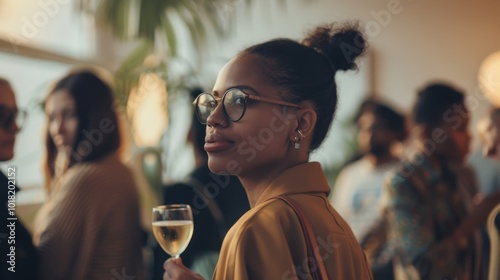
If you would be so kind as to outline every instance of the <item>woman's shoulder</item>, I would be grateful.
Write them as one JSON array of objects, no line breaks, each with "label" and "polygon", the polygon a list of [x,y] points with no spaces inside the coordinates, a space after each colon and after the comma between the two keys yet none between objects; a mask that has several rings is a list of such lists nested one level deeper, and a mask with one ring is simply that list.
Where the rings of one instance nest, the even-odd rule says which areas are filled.
[{"label": "woman's shoulder", "polygon": [[277,199],[266,201],[258,205],[251,209],[242,216],[235,225],[237,227],[239,234],[249,234],[263,232],[278,232],[290,230],[291,228],[300,227],[296,214],[292,208],[283,201]]},{"label": "woman's shoulder", "polygon": [[296,218],[296,214],[292,207],[281,199],[270,199],[261,204],[263,205],[257,209],[253,218],[257,220],[263,219],[267,220],[270,216],[276,219],[288,218],[291,216]]},{"label": "woman's shoulder", "polygon": [[73,186],[73,188],[84,187],[89,190],[94,189],[91,187],[99,188],[105,184],[108,188],[117,185],[121,185],[124,187],[127,185],[134,184],[134,180],[130,169],[126,165],[121,162],[117,156],[112,155],[96,161],[80,163],[75,165],[68,170],[64,176],[63,184]]},{"label": "woman's shoulder", "polygon": [[86,176],[106,176],[106,175],[119,177],[123,174],[120,173],[131,173],[130,169],[121,161],[117,155],[113,154],[104,157],[98,160],[86,162],[78,163],[73,166],[68,170],[68,174],[70,174],[73,176],[79,175]]}]

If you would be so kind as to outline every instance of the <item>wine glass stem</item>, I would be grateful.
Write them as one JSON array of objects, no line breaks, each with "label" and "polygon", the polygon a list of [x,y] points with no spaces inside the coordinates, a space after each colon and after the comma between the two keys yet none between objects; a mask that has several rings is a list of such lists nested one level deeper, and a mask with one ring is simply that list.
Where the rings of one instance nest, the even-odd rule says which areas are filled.
[{"label": "wine glass stem", "polygon": [[172,260],[176,261],[177,260],[178,260],[180,255],[174,255],[173,257],[172,255]]}]

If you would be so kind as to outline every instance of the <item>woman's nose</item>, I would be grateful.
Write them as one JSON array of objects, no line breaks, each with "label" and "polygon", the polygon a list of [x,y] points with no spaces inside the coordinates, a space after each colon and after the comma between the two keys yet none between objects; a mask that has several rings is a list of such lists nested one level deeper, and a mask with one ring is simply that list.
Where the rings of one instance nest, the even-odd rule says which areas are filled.
[{"label": "woman's nose", "polygon": [[62,118],[57,118],[59,119],[54,120],[54,124],[55,128],[57,134],[63,134],[65,130],[64,122]]},{"label": "woman's nose", "polygon": [[226,118],[223,112],[223,107],[222,102],[218,102],[217,106],[215,108],[208,117],[207,120],[207,125],[211,127],[220,125],[219,126],[225,122]]}]

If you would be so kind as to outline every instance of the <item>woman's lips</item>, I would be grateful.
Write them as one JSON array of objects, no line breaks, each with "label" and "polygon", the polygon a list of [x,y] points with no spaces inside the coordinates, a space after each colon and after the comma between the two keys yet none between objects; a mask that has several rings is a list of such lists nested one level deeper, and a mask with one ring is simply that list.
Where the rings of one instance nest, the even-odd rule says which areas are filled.
[{"label": "woman's lips", "polygon": [[204,147],[205,151],[211,153],[223,151],[229,149],[232,145],[232,143],[230,142],[226,142],[216,141],[218,142],[205,143]]},{"label": "woman's lips", "polygon": [[231,148],[233,144],[233,142],[226,138],[216,134],[211,134],[210,136],[209,134],[205,140],[206,142],[204,146],[205,151],[210,153],[219,152],[227,150]]}]

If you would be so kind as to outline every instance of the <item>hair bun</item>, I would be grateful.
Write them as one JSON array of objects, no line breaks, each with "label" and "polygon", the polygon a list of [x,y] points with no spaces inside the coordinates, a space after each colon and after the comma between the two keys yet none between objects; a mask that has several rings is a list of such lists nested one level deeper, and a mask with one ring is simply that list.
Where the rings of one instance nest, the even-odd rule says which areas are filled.
[{"label": "hair bun", "polygon": [[358,23],[348,23],[350,22],[340,25],[333,23],[319,26],[310,31],[302,43],[307,46],[311,47],[321,52],[328,57],[335,70],[343,70],[358,69],[355,60],[365,52],[367,44],[363,34],[360,30]]}]

